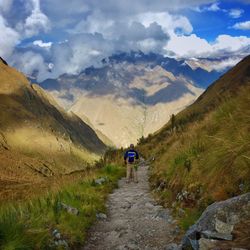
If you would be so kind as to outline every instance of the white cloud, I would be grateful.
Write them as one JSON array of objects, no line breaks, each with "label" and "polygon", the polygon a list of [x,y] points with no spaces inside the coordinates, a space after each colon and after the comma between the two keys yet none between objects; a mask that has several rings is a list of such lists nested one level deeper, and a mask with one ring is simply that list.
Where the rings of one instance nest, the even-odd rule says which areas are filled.
[{"label": "white cloud", "polygon": [[[218,2],[216,2],[210,5],[203,6],[199,6],[194,8],[190,8],[194,10],[194,11],[201,12],[206,12],[210,11],[213,12],[217,12],[219,11],[227,14],[232,18],[239,18],[243,15],[244,11],[244,10],[239,8],[229,9],[220,8],[220,3]],[[237,0],[240,2],[248,3],[246,2],[249,0],[245,1]],[[249,2],[250,4],[250,1]]]},{"label": "white cloud", "polygon": [[229,15],[229,16],[236,19],[237,18],[239,18],[243,15],[244,11],[245,10],[239,9],[231,9],[231,11],[230,9],[228,13]]},{"label": "white cloud", "polygon": [[138,23],[134,23],[130,25],[126,24],[119,35],[111,40],[105,38],[102,34],[98,33],[92,34],[88,33],[72,35],[68,40],[62,43],[52,44],[51,49],[52,57],[50,62],[54,64],[53,69],[42,76],[43,78],[50,77],[58,77],[59,75],[64,73],[75,74],[92,65],[98,65],[102,59],[118,51],[122,51],[141,50],[145,52],[149,52],[153,51],[157,52],[161,52],[169,37],[163,32],[158,24],[152,23],[148,28]]},{"label": "white cloud", "polygon": [[221,50],[225,50],[229,52],[237,51],[238,50],[250,45],[250,38],[246,37],[247,36],[233,37],[229,35],[221,35],[219,36],[218,36],[214,43],[213,45],[212,43],[213,49],[215,49],[217,51]]},{"label": "white cloud", "polygon": [[30,37],[39,33],[39,31],[45,31],[45,32],[49,30],[49,22],[47,17],[42,13],[36,10],[33,10],[31,15],[25,20],[24,28],[25,34],[28,37]]},{"label": "white cloud", "polygon": [[183,33],[188,34],[192,32],[193,28],[189,20],[185,16],[179,15],[171,15],[167,12],[159,12],[155,13],[151,12],[146,12],[148,13],[139,14],[136,18],[136,19],[147,27],[152,23],[155,22],[162,26],[162,29],[166,32],[177,29],[182,29]]},{"label": "white cloud", "polygon": [[15,47],[19,41],[20,36],[19,35],[16,31],[9,27],[8,26],[6,21],[0,14],[0,29],[1,33],[0,40],[0,56],[7,59],[12,53]]},{"label": "white cloud", "polygon": [[233,27],[234,29],[245,30],[250,30],[250,21],[246,21],[244,22],[240,22],[236,23]]},{"label": "white cloud", "polygon": [[55,18],[58,20],[66,18],[73,15],[83,14],[89,11],[97,11],[105,14],[107,18],[117,19],[126,17],[130,16],[134,16],[141,13],[150,12],[163,12],[199,6],[203,4],[210,4],[216,2],[216,0],[180,0],[176,1],[168,0],[163,1],[161,0],[122,0],[108,0],[104,1],[96,0],[70,0],[72,1],[64,0],[44,0],[41,3],[44,10],[48,13],[51,18]]},{"label": "white cloud", "polygon": [[53,69],[54,65],[53,63],[49,63],[48,65],[48,69],[51,70]]},{"label": "white cloud", "polygon": [[[147,22],[141,22],[138,16],[131,17],[128,19],[119,20],[115,21],[111,19],[106,19],[102,13],[98,12],[94,12],[84,20],[81,21],[72,29],[68,31],[72,34],[86,34],[88,33],[94,35],[96,38],[95,34],[102,34],[103,40],[97,42],[99,47],[94,49],[98,51],[101,56],[103,50],[103,57],[106,51],[103,48],[103,43],[107,43],[113,48],[111,52],[112,53],[119,51],[142,50],[144,52],[148,52],[150,51],[162,53],[163,48],[169,39],[166,27],[163,29],[157,18],[151,18],[149,23],[148,19]],[[180,22],[178,18],[176,22]],[[175,24],[179,27],[181,25]],[[170,24],[167,25],[170,27]]]},{"label": "white cloud", "polygon": [[82,33],[90,33],[94,34],[95,32],[100,33],[102,33],[105,37],[109,38],[108,37],[112,36],[112,31],[114,27],[115,23],[115,21],[106,17],[102,12],[98,11],[94,11],[91,15],[88,15],[86,19],[81,20],[77,23],[73,29],[72,28],[68,30],[71,33],[79,34]]},{"label": "white cloud", "polygon": [[38,80],[44,80],[43,76],[42,78],[41,76],[48,74],[48,66],[44,61],[44,59],[40,54],[32,52],[33,51],[27,51],[29,52],[21,53],[16,53],[13,55],[11,64],[13,65],[23,72],[28,75],[32,75],[32,73],[38,69],[39,69],[38,76]]},{"label": "white cloud", "polygon": [[9,11],[12,5],[13,1],[14,0],[0,0],[0,12],[5,12],[3,13],[9,12]]},{"label": "white cloud", "polygon": [[17,26],[18,30],[23,33],[26,37],[31,37],[37,34],[42,31],[42,32],[46,32],[49,31],[50,27],[50,23],[48,18],[45,14],[41,12],[40,5],[40,0],[31,0],[31,1],[33,8],[31,12],[31,15],[28,16],[24,22],[20,22]]},{"label": "white cloud", "polygon": [[46,42],[48,43],[41,41],[43,40],[36,40],[32,42],[34,43],[33,44],[42,48],[46,48],[47,49],[51,47],[52,43],[53,42]]},{"label": "white cloud", "polygon": [[91,50],[90,49],[89,54],[93,56],[98,56],[102,54],[102,52],[97,50]]},{"label": "white cloud", "polygon": [[213,3],[210,7],[209,5],[206,9],[207,11],[211,11],[215,12],[220,10],[219,3],[217,2],[215,3]]},{"label": "white cloud", "polygon": [[140,49],[138,50],[145,52],[143,53],[156,52],[158,48],[162,48],[163,47],[165,43],[163,43],[160,41],[158,41],[152,38],[149,38],[139,41],[137,45],[137,49]]},{"label": "white cloud", "polygon": [[62,42],[64,43],[53,44],[51,48],[52,57],[50,62],[54,65],[51,72],[40,76],[44,78],[49,77],[57,77],[61,74],[65,73],[74,74],[78,73],[88,66],[95,65],[100,62],[102,58],[111,54],[114,48],[114,44],[112,42],[105,40],[101,34],[95,33],[97,34],[84,34],[71,36],[68,41]]},{"label": "white cloud", "polygon": [[127,19],[125,18],[122,20],[117,20],[107,19],[102,13],[98,12],[94,12],[85,19],[81,21],[72,29],[68,31],[74,34],[89,33],[93,34],[97,33],[101,33],[105,39],[112,40],[114,41],[124,39],[129,42],[134,41],[140,41],[151,38],[157,40],[167,40],[168,38],[166,30],[163,32],[163,28],[157,19],[151,18],[152,22],[142,23],[138,17],[131,17]]},{"label": "white cloud", "polygon": [[229,54],[236,55],[238,51],[250,46],[250,38],[243,36],[238,37],[234,37],[227,35],[219,35],[213,43],[209,43],[204,39],[200,38],[194,34],[187,36],[181,35],[183,36],[178,36],[175,34],[171,34],[171,38],[167,46],[166,45],[166,49],[172,52],[179,57],[184,57],[188,58],[197,57],[205,57],[207,58],[212,57],[216,57],[225,56]]},{"label": "white cloud", "polygon": [[[235,53],[236,50],[248,45],[248,39],[219,36],[213,44],[194,34],[191,22],[185,15],[177,12],[186,8],[195,8],[200,11],[224,11],[216,0],[180,0],[176,1],[168,0],[118,0],[108,0],[104,1],[96,0],[41,0],[0,0],[0,13],[4,18],[0,19],[0,27],[2,34],[0,38],[0,52],[10,58],[17,43],[27,38],[34,38],[34,42],[29,44],[25,43],[24,56],[16,51],[12,58],[12,62],[25,72],[39,70],[38,79],[43,79],[47,77],[56,77],[64,73],[79,73],[83,68],[93,65],[97,65],[101,59],[119,51],[141,50],[145,52],[151,52],[167,54],[166,49],[180,57],[201,56],[209,57],[216,54]],[[47,43],[41,40],[40,33],[47,32],[64,42]],[[230,13],[235,17],[241,14],[234,9]],[[234,28],[242,26],[244,23],[238,23]]]},{"label": "white cloud", "polygon": [[95,8],[89,9],[91,8],[88,3],[88,1],[78,0],[52,0],[54,1],[48,0],[42,0],[41,3],[41,8],[45,14],[49,17],[52,22],[51,26],[58,28],[62,28],[67,29],[69,25],[70,26],[77,23],[84,17],[85,17],[85,13],[87,13],[91,10],[92,12]]},{"label": "white cloud", "polygon": [[210,61],[212,62],[208,64],[210,65],[208,65],[211,70],[222,71],[228,68],[232,67],[238,63],[242,59],[241,56],[235,56],[235,57],[223,59],[224,60],[213,62],[215,61]]},{"label": "white cloud", "polygon": [[173,53],[179,57],[193,57],[201,55],[204,53],[211,53],[211,45],[204,39],[199,38],[196,34],[192,34],[188,36],[184,35],[179,36],[174,33],[171,33],[171,38],[167,46],[166,45],[166,50],[173,52]]},{"label": "white cloud", "polygon": [[216,12],[222,10],[219,6],[219,2],[215,2],[210,5],[200,6],[198,6],[194,8],[190,8],[198,12],[208,12],[206,11]]}]

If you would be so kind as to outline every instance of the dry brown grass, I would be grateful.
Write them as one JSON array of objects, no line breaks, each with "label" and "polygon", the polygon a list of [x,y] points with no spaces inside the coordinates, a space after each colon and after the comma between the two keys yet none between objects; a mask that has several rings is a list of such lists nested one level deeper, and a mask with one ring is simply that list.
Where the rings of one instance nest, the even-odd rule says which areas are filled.
[{"label": "dry brown grass", "polygon": [[[105,146],[90,127],[85,124],[76,115],[67,113],[57,105],[51,96],[38,86],[30,84],[23,74],[8,66],[0,62],[0,79],[1,83],[0,88],[0,171],[1,199],[22,197],[31,194],[35,187],[42,187],[50,176],[58,176],[85,169],[95,162],[105,150]],[[24,194],[20,191],[25,189]]]},{"label": "dry brown grass", "polygon": [[[249,108],[250,102],[250,81],[248,68],[250,64],[250,56],[240,64],[219,80],[213,85],[192,105],[176,116],[176,130],[171,132],[171,124],[167,124],[161,131],[147,139],[139,147],[140,151],[147,157],[156,157],[153,166],[151,180],[154,187],[157,187],[164,180],[167,184],[167,188],[171,190],[173,195],[167,197],[163,197],[163,202],[171,197],[170,203],[175,200],[176,195],[183,190],[196,193],[200,188],[201,192],[195,196],[197,200],[202,199],[199,203],[202,209],[207,205],[214,201],[223,200],[250,190],[249,180],[250,176],[250,112]],[[244,189],[240,191],[239,184],[244,184]],[[190,167],[186,167],[188,162],[190,162]]]},{"label": "dry brown grass", "polygon": [[[215,200],[222,200],[237,194],[239,194],[238,185],[242,182],[247,182],[250,176],[249,167],[250,161],[243,156],[248,156],[250,152],[249,135],[248,131],[250,122],[249,117],[249,110],[245,106],[248,99],[248,94],[242,94],[240,98],[235,103],[239,106],[228,115],[225,114],[219,110],[208,114],[204,120],[198,123],[191,124],[186,131],[165,140],[162,146],[158,147],[150,146],[156,148],[154,153],[157,160],[154,165],[154,174],[156,179],[161,178],[168,182],[168,186],[177,193],[184,189],[192,191],[190,187],[202,185],[205,189],[204,191]],[[185,162],[187,159],[191,161],[191,170],[185,169]],[[217,127],[215,135],[210,136],[210,127]],[[231,100],[225,105],[230,105]]]}]

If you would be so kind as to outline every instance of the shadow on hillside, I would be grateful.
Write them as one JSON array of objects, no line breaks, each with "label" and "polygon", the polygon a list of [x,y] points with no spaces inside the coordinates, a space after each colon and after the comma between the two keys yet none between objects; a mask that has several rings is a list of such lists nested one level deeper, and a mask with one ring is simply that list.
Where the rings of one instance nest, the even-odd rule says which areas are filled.
[{"label": "shadow on hillside", "polygon": [[57,136],[70,139],[72,142],[84,147],[92,152],[101,153],[105,150],[105,146],[98,138],[94,131],[77,116],[73,113],[69,114],[60,111],[48,102],[43,100],[35,91],[25,90],[19,95],[10,94],[12,95],[0,94],[0,129],[3,131],[7,129],[18,127],[27,126],[28,124],[32,124],[41,130],[41,135],[43,130],[46,130]]}]

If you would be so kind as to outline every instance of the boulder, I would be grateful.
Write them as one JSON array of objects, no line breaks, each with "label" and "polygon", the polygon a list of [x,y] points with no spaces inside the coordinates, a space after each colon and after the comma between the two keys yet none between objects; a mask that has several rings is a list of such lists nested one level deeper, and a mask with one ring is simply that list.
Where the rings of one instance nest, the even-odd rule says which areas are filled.
[{"label": "boulder", "polygon": [[205,245],[212,245],[216,242],[223,240],[224,241],[234,241],[234,236],[233,231],[235,226],[238,226],[245,221],[250,221],[250,192],[245,194],[229,199],[225,201],[217,202],[209,206],[203,213],[200,218],[186,233],[183,239],[182,244],[182,249],[205,249]]}]

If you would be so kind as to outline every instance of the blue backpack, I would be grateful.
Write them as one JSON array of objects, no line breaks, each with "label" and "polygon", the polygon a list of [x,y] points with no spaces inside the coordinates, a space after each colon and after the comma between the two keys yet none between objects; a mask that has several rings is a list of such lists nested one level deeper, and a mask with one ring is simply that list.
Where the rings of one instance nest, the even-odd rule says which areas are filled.
[{"label": "blue backpack", "polygon": [[134,160],[139,158],[138,153],[134,150],[129,150],[125,153],[124,158],[124,160],[128,160],[129,163],[133,163],[136,161]]},{"label": "blue backpack", "polygon": [[133,163],[134,162],[136,157],[136,153],[133,151],[129,151],[128,154],[128,161],[129,163]]}]

